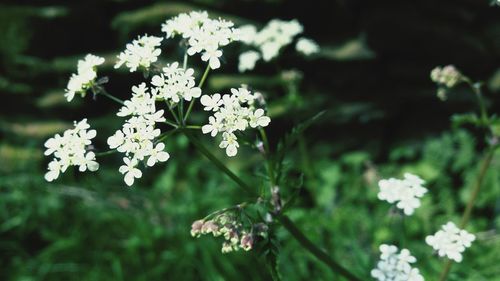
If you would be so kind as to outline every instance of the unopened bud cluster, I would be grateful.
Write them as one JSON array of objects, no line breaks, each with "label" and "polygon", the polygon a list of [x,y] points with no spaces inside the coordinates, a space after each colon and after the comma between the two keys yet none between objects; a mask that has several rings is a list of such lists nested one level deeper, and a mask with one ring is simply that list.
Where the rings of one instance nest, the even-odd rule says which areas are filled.
[{"label": "unopened bud cluster", "polygon": [[206,220],[198,220],[194,222],[191,227],[191,235],[194,237],[199,237],[203,235],[211,234],[215,237],[223,237],[225,241],[223,242],[221,251],[224,253],[228,253],[233,251],[237,251],[241,249],[248,251],[254,247],[255,240],[257,235],[262,236],[267,229],[267,226],[258,224],[249,229],[244,227],[242,223],[233,216],[229,214],[222,214],[214,217],[214,218]]}]

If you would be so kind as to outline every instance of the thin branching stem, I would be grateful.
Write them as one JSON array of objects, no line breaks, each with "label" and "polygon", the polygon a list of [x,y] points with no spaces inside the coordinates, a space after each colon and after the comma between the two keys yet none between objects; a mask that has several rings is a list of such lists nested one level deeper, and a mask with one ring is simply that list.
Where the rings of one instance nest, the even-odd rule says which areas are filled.
[{"label": "thin branching stem", "polygon": [[[476,180],[473,187],[472,192],[468,201],[465,209],[462,215],[460,226],[462,229],[466,227],[470,219],[471,214],[478,195],[487,171],[492,161],[496,147],[494,146],[489,148],[482,163]],[[449,258],[446,262],[444,267],[440,275],[439,281],[445,281],[447,278],[453,264],[453,263]]]},{"label": "thin branching stem", "polygon": [[122,105],[124,105],[124,101],[110,94],[106,91],[104,87],[100,86],[91,87],[94,94],[97,94],[95,95],[101,94],[106,97]]},{"label": "thin branching stem", "polygon": [[271,184],[271,188],[273,188],[276,184],[276,180],[274,172],[274,165],[271,157],[270,156],[270,148],[266,132],[263,128],[259,128],[259,130],[264,146],[266,159],[267,161],[269,179]]},{"label": "thin branching stem", "polygon": [[111,150],[102,152],[98,152],[94,154],[97,156],[97,157],[110,155],[119,152],[116,149],[115,150]]},{"label": "thin branching stem", "polygon": [[[204,84],[210,70],[210,66],[208,64],[201,79],[198,85],[199,88],[202,88]],[[189,105],[185,115],[183,119],[183,123],[184,125],[191,112],[195,102],[195,99],[192,99]]]},{"label": "thin branching stem", "polygon": [[[343,266],[342,266],[305,236],[301,230],[284,214],[278,214],[277,219],[299,243],[303,247],[312,254],[319,260],[329,266],[331,270],[340,274],[350,281],[362,281]],[[184,133],[197,149],[211,161],[211,162],[248,193],[253,196],[257,197],[258,195],[256,191],[230,170],[216,157],[190,132],[186,130],[183,130]]]}]

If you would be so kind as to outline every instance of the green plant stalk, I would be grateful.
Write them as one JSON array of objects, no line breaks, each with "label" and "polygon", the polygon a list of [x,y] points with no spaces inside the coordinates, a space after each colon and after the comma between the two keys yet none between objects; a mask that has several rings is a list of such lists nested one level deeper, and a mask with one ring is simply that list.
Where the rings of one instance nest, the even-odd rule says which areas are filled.
[{"label": "green plant stalk", "polygon": [[[471,195],[464,211],[462,215],[460,226],[461,229],[465,228],[469,221],[475,203],[487,171],[492,161],[496,147],[490,147],[481,165],[478,176],[475,182]],[[439,281],[445,281],[447,278],[453,264],[451,260],[448,259],[445,264],[443,270],[440,275]]]},{"label": "green plant stalk", "polygon": [[[319,260],[329,266],[332,271],[337,272],[346,278],[351,281],[362,281],[338,263],[324,251],[318,247],[302,233],[298,227],[286,216],[283,214],[279,214],[276,218],[299,243],[303,247],[312,254]],[[184,133],[200,152],[204,155],[217,167],[248,193],[254,196],[258,196],[256,191],[253,189],[230,170],[216,157],[194,136],[188,131],[184,129]]]},{"label": "green plant stalk", "polygon": [[259,128],[259,130],[264,146],[266,157],[267,162],[269,179],[271,184],[271,188],[273,188],[276,184],[276,180],[274,172],[274,169],[271,157],[270,156],[270,148],[266,132],[263,128]]},{"label": "green plant stalk", "polygon": [[92,92],[96,95],[101,94],[106,97],[122,105],[124,105],[124,101],[110,94],[106,91],[104,87],[100,86],[94,87],[93,85],[91,88]]},{"label": "green plant stalk", "polygon": [[[202,88],[205,82],[207,77],[210,70],[210,66],[208,64],[201,79],[198,85],[198,88]],[[183,123],[184,125],[186,121],[191,112],[194,105],[195,99],[192,99],[189,105],[185,115],[183,119],[182,118]]]}]

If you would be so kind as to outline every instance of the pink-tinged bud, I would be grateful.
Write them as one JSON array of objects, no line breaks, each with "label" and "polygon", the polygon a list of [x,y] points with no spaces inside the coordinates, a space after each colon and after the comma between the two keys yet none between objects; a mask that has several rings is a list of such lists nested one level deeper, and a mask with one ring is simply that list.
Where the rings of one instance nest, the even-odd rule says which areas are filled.
[{"label": "pink-tinged bud", "polygon": [[191,234],[193,237],[197,236],[201,233],[202,227],[204,223],[204,221],[202,220],[198,220],[194,222],[193,221],[191,228]]},{"label": "pink-tinged bud", "polygon": [[248,251],[252,249],[254,240],[252,235],[248,234],[244,234],[241,238],[240,245],[240,247],[246,251]]},{"label": "pink-tinged bud", "polygon": [[201,232],[204,234],[213,233],[214,235],[218,232],[219,228],[219,227],[214,221],[210,220],[205,222],[204,222],[202,227],[201,228]]}]

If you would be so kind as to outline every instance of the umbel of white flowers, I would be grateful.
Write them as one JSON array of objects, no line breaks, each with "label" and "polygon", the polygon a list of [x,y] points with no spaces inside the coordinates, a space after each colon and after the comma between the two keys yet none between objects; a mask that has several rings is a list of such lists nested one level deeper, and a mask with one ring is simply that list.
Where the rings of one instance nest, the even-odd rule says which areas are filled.
[{"label": "umbel of white flowers", "polygon": [[122,129],[117,131],[114,135],[108,138],[108,144],[111,149],[116,149],[126,155],[123,159],[124,165],[119,168],[120,173],[124,174],[125,183],[129,186],[133,184],[135,178],[141,178],[142,172],[136,168],[140,161],[146,160],[147,166],[153,166],[158,162],[166,162],[169,158],[169,154],[164,151],[166,145],[160,142],[155,145],[155,139],[161,134],[160,129],[155,128],[155,124],[161,122],[165,121],[163,110],[156,110],[155,102],[158,98],[158,89],[154,88],[149,90],[144,82],[138,86],[132,87],[132,98],[124,103],[124,105],[116,115],[122,117],[131,116],[123,125]]},{"label": "umbel of white flowers", "polygon": [[223,54],[220,48],[227,45],[233,41],[239,40],[239,29],[233,28],[234,24],[230,21],[220,19],[209,19],[207,11],[194,11],[189,13],[183,13],[173,18],[166,21],[162,26],[162,31],[166,33],[166,38],[172,38],[179,35],[186,40],[189,46],[187,50],[187,54],[192,56],[198,53],[202,54],[201,59],[209,63],[211,69],[216,69],[220,67],[220,58]]},{"label": "umbel of white flowers", "polygon": [[213,95],[202,95],[201,102],[204,106],[204,110],[214,112],[209,118],[209,124],[202,126],[202,132],[206,134],[210,133],[213,138],[219,133],[222,133],[222,140],[219,147],[225,149],[227,156],[236,156],[239,145],[236,134],[237,131],[245,131],[248,127],[255,128],[268,126],[271,120],[261,108],[256,108],[257,101],[262,99],[260,93],[252,93],[244,86],[237,89],[231,89],[231,94],[227,94],[221,95],[217,93]]},{"label": "umbel of white flowers", "polygon": [[62,135],[57,134],[52,138],[48,139],[45,143],[46,150],[44,154],[47,156],[53,154],[54,158],[48,165],[48,171],[45,175],[45,179],[50,182],[58,178],[60,174],[66,171],[69,166],[78,166],[81,173],[87,170],[92,171],[98,170],[99,165],[95,160],[95,155],[92,151],[87,151],[86,147],[91,145],[91,141],[96,135],[96,130],[89,130],[90,126],[87,122],[87,119],[84,119],[79,122],[74,121],[74,128],[66,130]]},{"label": "umbel of white flowers", "polygon": [[393,178],[380,180],[378,184],[380,188],[378,195],[379,199],[391,203],[396,203],[396,207],[403,210],[405,215],[412,215],[415,209],[421,205],[420,198],[427,192],[426,188],[421,185],[425,183],[420,177],[406,172],[402,180]]},{"label": "umbel of white flowers", "polygon": [[398,254],[398,248],[393,245],[382,244],[379,248],[381,253],[379,262],[377,263],[377,267],[371,271],[371,276],[375,279],[381,281],[424,281],[424,279],[417,268],[414,268],[410,265],[416,262],[416,258],[412,256],[409,250],[403,248]]},{"label": "umbel of white flowers", "polygon": [[73,99],[76,94],[80,94],[82,97],[85,96],[86,92],[95,82],[96,76],[97,78],[96,66],[100,65],[105,62],[104,58],[100,57],[90,54],[88,54],[83,60],[79,60],[77,66],[77,73],[72,74],[68,82],[66,90],[64,95],[69,103]]},{"label": "umbel of white flowers", "polygon": [[462,262],[462,254],[466,248],[470,247],[472,242],[475,240],[475,235],[471,234],[465,230],[460,229],[452,222],[448,222],[447,224],[443,225],[441,230],[437,231],[434,235],[427,236],[425,240],[427,244],[437,251],[438,255],[442,257],[445,256],[450,259],[456,262]]},{"label": "umbel of white flowers", "polygon": [[[253,69],[258,60],[262,59],[267,62],[278,56],[281,49],[293,42],[294,37],[303,32],[303,26],[296,20],[286,21],[275,19],[273,19],[262,29],[258,32],[256,27],[252,25],[247,25],[240,27],[240,39],[243,43],[256,48],[258,50],[251,50],[244,52],[240,55],[238,68],[240,72]],[[305,38],[300,38],[295,45],[295,50],[307,56],[319,52],[319,45],[311,39]]]}]

